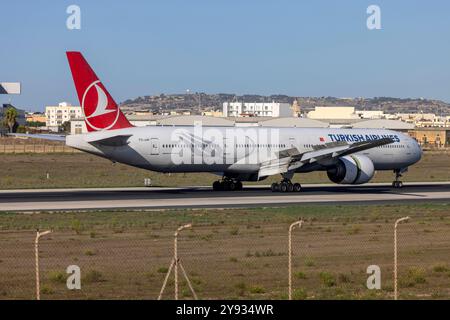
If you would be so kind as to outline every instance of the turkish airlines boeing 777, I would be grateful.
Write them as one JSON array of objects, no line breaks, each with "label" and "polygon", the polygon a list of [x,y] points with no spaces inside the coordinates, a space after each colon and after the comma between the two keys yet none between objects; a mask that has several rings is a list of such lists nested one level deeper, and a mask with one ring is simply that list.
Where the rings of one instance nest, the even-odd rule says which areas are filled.
[{"label": "turkish airlines boeing 777", "polygon": [[272,175],[280,174],[282,178],[281,182],[272,184],[272,191],[290,192],[301,190],[301,184],[290,182],[295,173],[318,171],[326,171],[330,181],[340,184],[364,184],[372,179],[376,170],[391,170],[396,174],[392,187],[402,187],[402,182],[398,180],[407,168],[420,160],[422,152],[416,141],[407,135],[395,131],[380,129],[285,128],[273,127],[210,127],[197,123],[193,126],[157,126],[135,127],[129,122],[103,84],[79,52],[66,52],[79,100],[85,116],[85,123],[89,133],[66,136],[65,141],[68,146],[121,163],[158,172],[211,172],[219,175],[223,178],[213,183],[213,190],[238,190],[242,188],[242,181],[260,181]]}]

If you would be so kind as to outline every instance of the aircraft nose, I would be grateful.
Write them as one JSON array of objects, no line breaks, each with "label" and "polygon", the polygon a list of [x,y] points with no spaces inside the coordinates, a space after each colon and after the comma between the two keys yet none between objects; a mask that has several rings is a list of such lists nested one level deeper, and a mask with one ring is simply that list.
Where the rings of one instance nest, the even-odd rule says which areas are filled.
[{"label": "aircraft nose", "polygon": [[423,151],[417,141],[415,141],[416,146],[417,150],[417,158],[418,156],[417,161],[418,161],[422,158],[423,152]]},{"label": "aircraft nose", "polygon": [[415,161],[413,162],[417,162],[422,159],[423,152],[420,146],[416,140],[414,139],[412,139],[412,143],[414,151]]}]

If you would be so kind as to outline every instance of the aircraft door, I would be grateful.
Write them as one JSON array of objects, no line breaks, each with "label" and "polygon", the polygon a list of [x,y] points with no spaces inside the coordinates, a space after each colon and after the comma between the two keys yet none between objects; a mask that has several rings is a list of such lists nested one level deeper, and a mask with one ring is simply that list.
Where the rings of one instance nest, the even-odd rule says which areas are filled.
[{"label": "aircraft door", "polygon": [[232,154],[233,144],[233,140],[230,138],[223,138],[223,153],[226,157],[227,156],[231,154]]},{"label": "aircraft door", "polygon": [[293,148],[297,147],[296,144],[296,138],[294,137],[290,137],[289,140],[289,148]]},{"label": "aircraft door", "polygon": [[234,161],[234,138],[228,138],[224,137],[223,140],[223,163],[226,164]]},{"label": "aircraft door", "polygon": [[151,138],[151,147],[150,145],[151,151],[151,155],[159,155],[159,139],[157,138]]}]

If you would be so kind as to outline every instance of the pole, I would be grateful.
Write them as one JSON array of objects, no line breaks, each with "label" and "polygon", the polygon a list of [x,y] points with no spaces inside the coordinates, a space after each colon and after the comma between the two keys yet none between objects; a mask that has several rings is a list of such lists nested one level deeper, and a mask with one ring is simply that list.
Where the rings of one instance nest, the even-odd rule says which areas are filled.
[{"label": "pole", "polygon": [[288,241],[288,282],[289,282],[288,286],[288,290],[289,300],[292,300],[292,232],[295,227],[298,226],[301,228],[303,222],[304,221],[300,220],[299,221],[292,223],[289,228]]},{"label": "pole", "polygon": [[39,273],[39,261],[38,246],[39,236],[39,232],[38,230],[36,235],[35,242],[35,272],[36,290],[36,300],[40,300],[40,292]]},{"label": "pole", "polygon": [[178,300],[178,266],[179,262],[178,255],[178,244],[177,246],[179,232],[180,232],[184,229],[192,227],[192,224],[188,224],[178,228],[175,232],[174,237],[174,268],[175,288],[175,300]]},{"label": "pole", "polygon": [[397,266],[398,262],[397,257],[397,227],[399,223],[406,221],[410,219],[410,217],[405,217],[397,220],[396,221],[394,227],[394,299],[397,300],[398,300],[398,292],[397,281],[398,277]]},{"label": "pole", "polygon": [[174,291],[175,296],[175,300],[178,300],[178,252],[177,247],[178,229],[175,233],[174,244],[174,277],[175,293]]},{"label": "pole", "polygon": [[182,272],[191,291],[195,300],[198,300],[198,298],[195,292],[191,282],[188,277],[186,272],[183,266],[180,261],[180,268]]},{"label": "pole", "polygon": [[179,232],[184,229],[192,227],[192,224],[189,224],[182,226],[177,229],[174,234],[174,256],[172,260],[163,283],[160,293],[157,300],[161,300],[169,277],[172,270],[174,270],[175,286],[175,300],[178,300],[178,264],[182,272],[193,295],[194,299],[198,300],[198,298],[189,279],[185,270],[181,262],[181,259],[178,258],[178,244],[177,244]]},{"label": "pole", "polygon": [[40,237],[44,236],[50,233],[51,233],[51,230],[40,233],[38,229],[37,232],[35,240],[35,262],[36,282],[36,299],[40,301],[40,283],[39,264],[39,241]]},{"label": "pole", "polygon": [[164,280],[163,285],[161,289],[160,293],[157,300],[161,300],[162,299],[162,295],[164,291],[166,286],[171,272],[173,267],[174,267],[174,261],[173,258],[169,268]]}]

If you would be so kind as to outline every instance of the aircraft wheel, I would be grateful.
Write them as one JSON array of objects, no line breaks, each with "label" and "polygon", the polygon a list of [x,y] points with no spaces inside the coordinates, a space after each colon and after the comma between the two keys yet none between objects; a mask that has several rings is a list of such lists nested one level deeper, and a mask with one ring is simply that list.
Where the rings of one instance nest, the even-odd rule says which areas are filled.
[{"label": "aircraft wheel", "polygon": [[283,182],[283,183],[280,184],[280,191],[283,192],[287,192],[288,190],[288,184]]},{"label": "aircraft wheel", "polygon": [[299,183],[295,183],[293,186],[294,193],[295,192],[300,192],[301,190],[301,185]]},{"label": "aircraft wheel", "polygon": [[236,185],[233,181],[229,181],[231,182],[228,182],[228,190],[231,191],[235,191],[236,189]]},{"label": "aircraft wheel", "polygon": [[279,190],[279,184],[277,183],[272,183],[271,188],[272,192],[278,192]]},{"label": "aircraft wheel", "polygon": [[393,187],[396,188],[402,188],[403,186],[403,182],[401,181],[394,181],[392,184]]},{"label": "aircraft wheel", "polygon": [[292,183],[287,183],[287,192],[293,192],[294,191],[294,187]]}]

